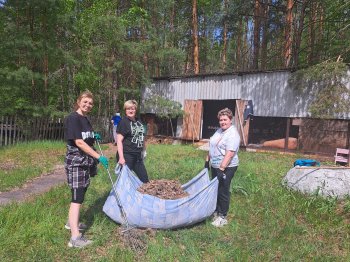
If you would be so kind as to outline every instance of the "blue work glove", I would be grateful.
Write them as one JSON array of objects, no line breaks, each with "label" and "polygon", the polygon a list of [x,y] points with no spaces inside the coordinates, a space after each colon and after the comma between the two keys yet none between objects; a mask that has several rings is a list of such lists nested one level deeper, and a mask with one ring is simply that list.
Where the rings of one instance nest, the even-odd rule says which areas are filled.
[{"label": "blue work glove", "polygon": [[95,132],[94,135],[95,140],[100,141],[102,140],[101,135],[99,133]]},{"label": "blue work glove", "polygon": [[107,157],[103,156],[100,156],[99,159],[98,159],[101,164],[107,169],[108,169],[108,165],[109,165]]}]

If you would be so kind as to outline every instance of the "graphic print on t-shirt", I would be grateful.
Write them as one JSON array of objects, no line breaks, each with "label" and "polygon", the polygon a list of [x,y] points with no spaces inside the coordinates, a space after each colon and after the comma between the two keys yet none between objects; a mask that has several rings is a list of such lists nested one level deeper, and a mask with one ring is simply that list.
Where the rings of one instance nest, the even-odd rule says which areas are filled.
[{"label": "graphic print on t-shirt", "polygon": [[82,136],[82,139],[85,140],[89,138],[94,138],[94,132],[88,131],[86,132],[81,132]]},{"label": "graphic print on t-shirt", "polygon": [[143,147],[144,135],[144,128],[142,124],[138,121],[134,122],[130,122],[131,132],[132,137],[131,142],[137,145],[138,148],[142,148]]}]

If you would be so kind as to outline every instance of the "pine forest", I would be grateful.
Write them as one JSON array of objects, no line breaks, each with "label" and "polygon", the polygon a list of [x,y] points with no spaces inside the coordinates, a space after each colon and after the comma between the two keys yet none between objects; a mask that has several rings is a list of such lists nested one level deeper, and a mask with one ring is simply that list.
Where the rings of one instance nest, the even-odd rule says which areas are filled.
[{"label": "pine forest", "polygon": [[150,83],[154,77],[225,73],[257,70],[259,71],[289,68],[293,70],[331,63],[350,64],[350,1],[346,0],[194,0],[190,1],[178,0],[98,0],[0,0],[0,90],[1,96],[0,115],[20,114],[27,116],[61,116],[70,111],[77,95],[87,88],[95,94],[94,115],[108,117],[121,108],[125,99],[139,98],[141,87]]}]

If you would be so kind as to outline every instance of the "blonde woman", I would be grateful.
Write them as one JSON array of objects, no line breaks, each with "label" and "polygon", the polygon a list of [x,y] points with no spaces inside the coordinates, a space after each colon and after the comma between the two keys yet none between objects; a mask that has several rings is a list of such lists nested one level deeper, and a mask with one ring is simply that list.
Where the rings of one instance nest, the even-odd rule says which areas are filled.
[{"label": "blonde woman", "polygon": [[135,100],[129,100],[124,103],[125,117],[119,122],[117,130],[117,149],[119,158],[118,163],[122,165],[127,165],[129,169],[134,171],[138,177],[143,183],[147,183],[149,181],[146,168],[145,169],[143,158],[144,160],[144,154],[145,130],[143,125],[136,115],[138,104]]}]

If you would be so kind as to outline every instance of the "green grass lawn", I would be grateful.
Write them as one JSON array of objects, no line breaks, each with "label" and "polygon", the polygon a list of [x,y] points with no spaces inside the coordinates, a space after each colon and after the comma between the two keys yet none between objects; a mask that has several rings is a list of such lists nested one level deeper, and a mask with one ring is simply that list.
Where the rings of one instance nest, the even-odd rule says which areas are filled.
[{"label": "green grass lawn", "polygon": [[40,175],[52,169],[57,163],[62,165],[64,160],[65,146],[62,142],[45,141],[43,142],[35,142],[23,143],[10,147],[0,147],[0,192],[9,190],[12,188],[21,186],[27,181]]},{"label": "green grass lawn", "polygon": [[[181,261],[350,261],[349,228],[350,214],[350,200],[338,202],[333,199],[321,199],[314,196],[307,197],[288,190],[281,185],[281,179],[292,166],[295,159],[301,156],[283,155],[275,153],[260,153],[240,152],[240,165],[232,184],[231,206],[228,218],[230,224],[220,229],[212,227],[209,219],[190,228],[174,230],[157,230],[154,235],[147,235],[148,245],[147,252],[140,257],[123,244],[117,233],[119,226],[109,219],[102,211],[102,207],[111,187],[105,171],[101,168],[98,176],[94,178],[88,191],[81,215],[83,221],[90,225],[86,235],[94,241],[93,245],[81,250],[67,248],[70,232],[64,229],[71,194],[66,186],[58,187],[30,202],[19,204],[13,204],[0,208],[0,261]],[[151,179],[177,179],[182,183],[186,182],[203,168],[205,152],[186,145],[149,145],[146,162],[146,166]],[[45,142],[40,154],[42,163],[54,162],[58,159],[63,159],[63,154],[51,160],[50,152],[58,146],[53,142],[52,147]],[[2,154],[1,161],[6,161]]]}]

